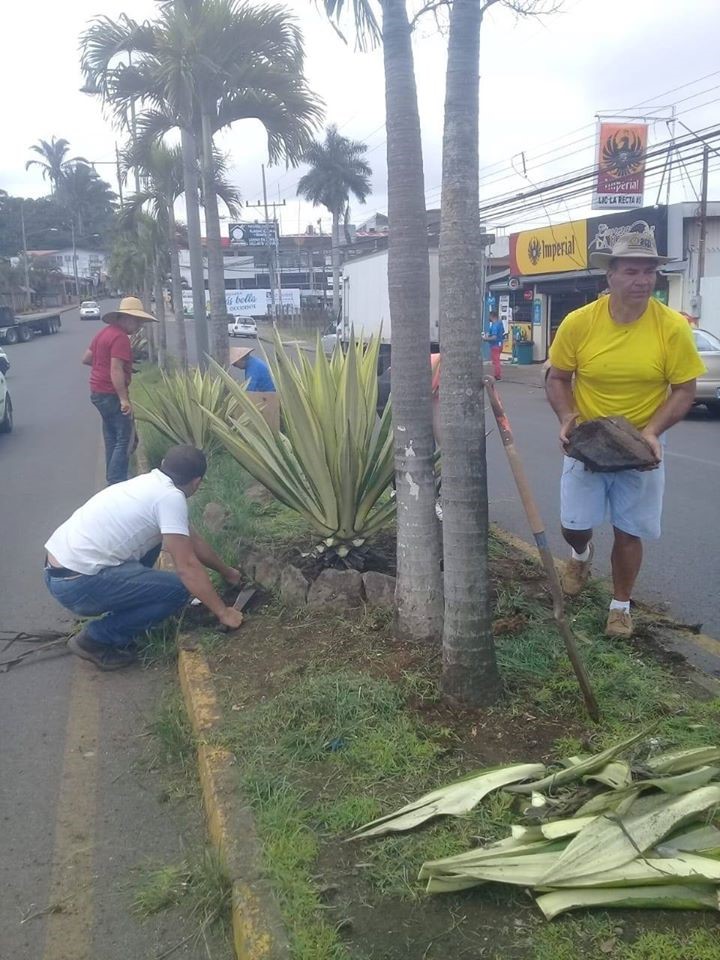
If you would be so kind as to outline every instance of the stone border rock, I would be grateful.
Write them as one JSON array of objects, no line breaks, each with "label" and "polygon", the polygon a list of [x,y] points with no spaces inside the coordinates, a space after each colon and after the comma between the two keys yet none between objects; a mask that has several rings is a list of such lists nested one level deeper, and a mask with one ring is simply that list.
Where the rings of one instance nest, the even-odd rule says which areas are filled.
[{"label": "stone border rock", "polygon": [[222,714],[216,695],[212,675],[204,654],[193,645],[192,637],[180,635],[178,639],[178,669],[181,688],[195,738],[199,773],[210,838],[225,864],[232,886],[232,940],[237,960],[289,960],[290,951],[279,908],[270,885],[263,873],[261,850],[253,814],[248,803],[242,799],[238,786],[236,761],[230,751],[211,745],[212,735],[220,730]]}]

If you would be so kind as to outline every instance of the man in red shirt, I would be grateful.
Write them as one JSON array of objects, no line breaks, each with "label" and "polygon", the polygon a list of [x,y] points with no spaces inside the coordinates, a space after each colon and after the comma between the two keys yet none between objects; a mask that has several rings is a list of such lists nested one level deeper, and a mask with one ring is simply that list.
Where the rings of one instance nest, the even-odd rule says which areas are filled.
[{"label": "man in red shirt", "polygon": [[128,479],[130,448],[134,430],[131,404],[128,391],[132,375],[132,349],[130,338],[146,321],[157,322],[156,318],[144,311],[141,301],[135,297],[126,297],[121,300],[118,310],[107,313],[101,318],[107,327],[96,335],[82,358],[82,363],[91,366],[90,381],[91,401],[101,414],[106,458],[106,477],[108,486]]}]

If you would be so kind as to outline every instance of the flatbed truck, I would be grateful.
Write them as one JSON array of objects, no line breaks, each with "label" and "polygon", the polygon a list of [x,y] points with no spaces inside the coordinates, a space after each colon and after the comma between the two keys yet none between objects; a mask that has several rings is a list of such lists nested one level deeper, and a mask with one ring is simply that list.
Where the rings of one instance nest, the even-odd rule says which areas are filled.
[{"label": "flatbed truck", "polygon": [[0,306],[0,343],[8,344],[10,345],[31,340],[37,334],[48,335],[57,333],[62,325],[61,314],[57,312],[50,312],[15,315],[9,306]]}]

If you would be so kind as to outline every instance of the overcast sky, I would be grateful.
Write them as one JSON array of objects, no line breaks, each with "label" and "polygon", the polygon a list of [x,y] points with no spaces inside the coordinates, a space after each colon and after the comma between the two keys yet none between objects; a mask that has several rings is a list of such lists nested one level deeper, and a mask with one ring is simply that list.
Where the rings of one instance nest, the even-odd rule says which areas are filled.
[{"label": "overcast sky", "polygon": [[[644,104],[638,112],[664,118],[675,103],[679,118],[695,131],[720,122],[720,66],[717,50],[720,22],[720,3],[712,0],[565,0],[564,11],[542,21],[517,21],[508,11],[495,7],[484,22],[481,61],[481,188],[485,197],[522,191],[538,181],[588,166],[593,162],[595,112],[620,111]],[[100,13],[114,18],[123,11],[138,20],[154,15],[155,0],[38,0],[34,3],[12,3],[6,11],[0,72],[3,94],[3,135],[0,150],[0,187],[15,195],[38,196],[48,192],[38,169],[24,170],[31,143],[54,136],[68,138],[73,151],[93,161],[113,161],[115,141],[123,138],[103,117],[98,101],[80,93],[78,37],[90,19]],[[327,121],[337,123],[344,135],[367,142],[373,172],[373,193],[365,206],[353,205],[354,223],[387,208],[382,60],[379,52],[361,53],[343,44],[311,0],[288,0],[306,35],[308,82],[327,104]],[[417,29],[415,54],[423,134],[428,207],[439,205],[443,97],[446,40],[429,21]],[[254,202],[262,197],[260,166],[266,159],[265,140],[258,123],[246,120],[218,138],[219,145],[230,153],[232,174],[244,198]],[[287,200],[281,215],[283,233],[296,232],[323,216],[323,229],[330,227],[327,213],[296,201],[297,171],[274,167],[267,173],[269,200]],[[566,204],[516,215],[501,224],[506,227],[561,220],[590,212],[583,198]],[[672,200],[691,200],[699,186],[698,165],[673,180]],[[710,197],[720,199],[720,156],[712,155]],[[666,123],[659,118],[650,129],[650,144],[668,139]],[[116,187],[113,166],[98,166],[98,171]],[[658,179],[646,193],[646,203],[657,201]]]}]

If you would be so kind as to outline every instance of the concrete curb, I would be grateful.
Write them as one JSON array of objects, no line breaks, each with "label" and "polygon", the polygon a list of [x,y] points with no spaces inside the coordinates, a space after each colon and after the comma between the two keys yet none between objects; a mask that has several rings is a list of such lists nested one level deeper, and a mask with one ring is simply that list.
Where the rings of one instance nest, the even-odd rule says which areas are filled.
[{"label": "concrete curb", "polygon": [[269,883],[263,874],[261,848],[252,811],[239,797],[235,759],[230,752],[209,742],[221,727],[222,712],[216,696],[211,672],[204,654],[192,645],[191,637],[178,636],[178,669],[181,688],[197,746],[198,768],[210,839],[225,863],[232,885],[232,937],[235,954],[238,960],[289,960],[290,949],[278,906]]},{"label": "concrete curb", "polygon": [[[664,623],[673,629],[684,644],[694,647],[700,660],[710,657],[715,658],[720,662],[720,641],[703,633],[696,633],[682,627],[671,617],[663,617],[659,622]],[[491,524],[492,532],[502,541],[532,559],[539,560],[536,546],[494,524]],[[720,696],[720,680],[690,664],[694,681],[715,696]],[[675,646],[662,644],[663,648],[677,652],[681,652]],[[556,563],[563,562],[555,558]],[[640,610],[644,607],[640,604]]]}]

